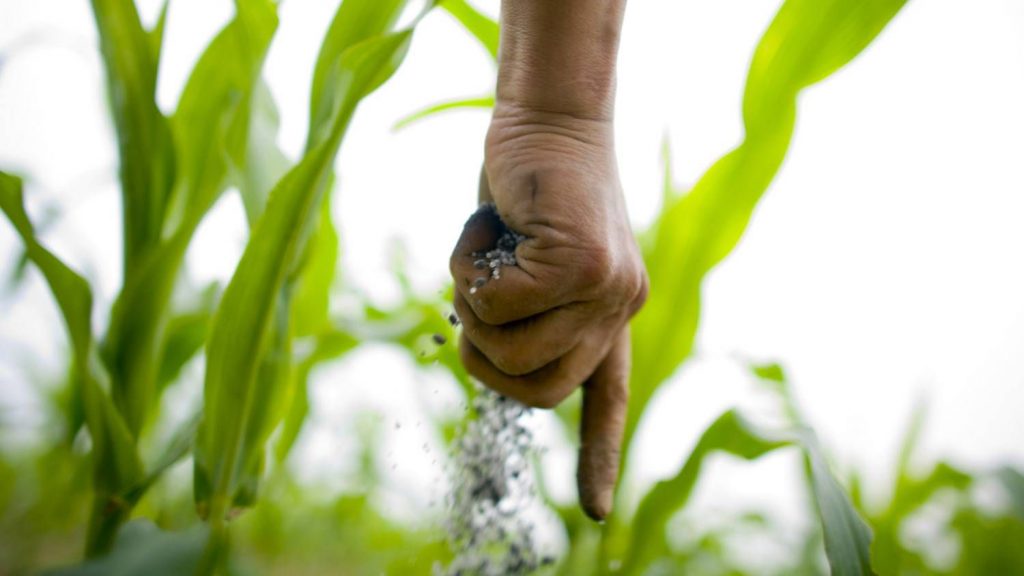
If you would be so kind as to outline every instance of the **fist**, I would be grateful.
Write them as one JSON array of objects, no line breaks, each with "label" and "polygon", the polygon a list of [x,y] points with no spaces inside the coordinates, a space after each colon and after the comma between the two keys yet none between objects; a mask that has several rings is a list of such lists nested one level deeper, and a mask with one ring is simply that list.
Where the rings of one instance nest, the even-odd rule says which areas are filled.
[{"label": "fist", "polygon": [[[594,518],[602,518],[610,511],[628,395],[629,353],[628,322],[646,300],[647,277],[630,227],[615,162],[610,122],[534,111],[498,104],[487,139],[479,200],[487,203],[468,220],[451,257],[450,266],[456,289],[454,305],[464,325],[459,352],[468,372],[494,390],[534,407],[553,408],[579,387],[585,388],[578,481],[582,508]],[[509,229],[520,235],[514,245],[515,264],[500,267],[500,278],[480,266],[481,255],[494,249]]]}]

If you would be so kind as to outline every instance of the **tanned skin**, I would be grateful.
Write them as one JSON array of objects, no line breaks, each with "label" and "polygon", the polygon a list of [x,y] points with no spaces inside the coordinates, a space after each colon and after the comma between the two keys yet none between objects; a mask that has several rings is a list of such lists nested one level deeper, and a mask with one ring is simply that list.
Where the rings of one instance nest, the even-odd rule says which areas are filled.
[{"label": "tanned skin", "polygon": [[515,249],[518,266],[503,268],[501,279],[470,290],[477,275],[474,254],[493,247],[498,231],[484,211],[470,217],[449,262],[456,287],[455,307],[464,325],[459,352],[468,371],[490,388],[533,407],[552,408],[582,385],[584,394],[577,481],[582,509],[594,519],[603,519],[611,512],[627,406],[630,363],[628,321],[646,301],[648,279],[629,222],[616,163],[613,133],[616,60],[626,0],[502,0],[497,101],[485,142],[485,162],[481,177],[480,202],[493,203],[505,224],[528,238]]}]

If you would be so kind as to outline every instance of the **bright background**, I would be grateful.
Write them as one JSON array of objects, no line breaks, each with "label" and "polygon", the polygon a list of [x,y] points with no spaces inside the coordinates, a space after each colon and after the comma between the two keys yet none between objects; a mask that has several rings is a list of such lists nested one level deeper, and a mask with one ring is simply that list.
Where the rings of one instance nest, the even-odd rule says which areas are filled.
[{"label": "bright background", "polygon": [[[673,473],[702,429],[727,406],[750,402],[751,384],[735,361],[736,355],[783,362],[794,381],[798,400],[841,466],[866,470],[868,495],[881,494],[914,403],[923,398],[930,405],[923,452],[977,469],[1008,461],[1024,464],[1024,72],[1024,4],[1016,0],[912,0],[861,57],[803,95],[794,139],[786,162],[758,209],[741,245],[707,282],[697,356],[658,397],[638,436],[641,483]],[[447,14],[435,10],[419,27],[410,55],[396,76],[360,108],[340,156],[334,207],[342,235],[344,281],[387,303],[399,296],[389,273],[399,243],[405,245],[413,279],[424,290],[437,289],[446,277],[447,254],[473,205],[488,115],[482,111],[459,111],[392,131],[397,119],[434,101],[489,93],[495,72],[485,53]],[[114,134],[106,114],[103,77],[91,14],[85,0],[2,0],[0,15],[0,167],[29,175],[28,204],[37,221],[60,210],[42,238],[93,282],[100,311],[107,308],[119,283],[120,230]],[[781,3],[776,0],[633,1],[628,9],[621,51],[616,129],[622,178],[636,229],[646,227],[656,212],[662,188],[661,144],[668,139],[676,181],[689,184],[742,138],[740,104],[746,71],[756,42]],[[314,409],[296,456],[304,475],[343,486],[354,455],[350,439],[357,414],[372,413],[389,422],[384,437],[389,463],[386,509],[411,519],[442,491],[437,440],[417,431],[424,411],[456,411],[459,399],[440,374],[417,372],[402,353],[371,344],[317,373],[312,390]],[[36,382],[61,378],[64,341],[61,321],[37,272],[20,289],[0,291],[0,415],[6,442],[32,442],[41,423],[34,414]],[[304,139],[312,62],[337,2],[290,0],[281,7],[281,24],[264,71],[282,112],[281,146],[295,158]],[[232,12],[229,0],[178,0],[171,3],[159,89],[160,105],[173,109],[193,61]],[[692,510],[752,500],[785,510],[795,497],[792,454],[745,465],[716,460]],[[226,193],[200,229],[187,260],[194,278],[227,282],[244,246],[247,228],[238,196]],[[571,448],[549,433],[549,415],[535,418],[550,446],[548,474],[557,494],[573,494]],[[9,225],[0,226],[0,276],[9,277],[21,250]],[[198,398],[201,367],[193,367],[192,383],[174,399],[186,404]],[[143,0],[143,18],[154,20],[160,2]],[[498,2],[474,2],[494,16]]]}]

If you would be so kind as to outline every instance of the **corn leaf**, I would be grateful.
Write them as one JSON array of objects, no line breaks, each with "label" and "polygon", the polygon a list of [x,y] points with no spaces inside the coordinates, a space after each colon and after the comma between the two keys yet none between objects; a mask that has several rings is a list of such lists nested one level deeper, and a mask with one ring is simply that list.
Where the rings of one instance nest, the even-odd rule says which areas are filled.
[{"label": "corn leaf", "polygon": [[500,30],[498,23],[480,12],[464,0],[442,0],[439,5],[452,15],[468,31],[476,38],[484,49],[488,52],[492,59],[496,62],[498,57],[499,35]]},{"label": "corn leaf", "polygon": [[804,453],[805,467],[824,536],[824,545],[833,576],[856,576],[873,575],[870,557],[872,534],[870,529],[854,508],[847,494],[831,472],[814,433],[810,428],[802,427],[797,430],[797,437]]},{"label": "corn leaf", "polygon": [[755,430],[733,409],[722,415],[705,430],[700,439],[681,469],[673,478],[659,482],[644,496],[634,518],[628,556],[623,565],[623,574],[641,574],[647,566],[656,556],[659,548],[664,548],[668,522],[674,514],[685,506],[691,496],[707,457],[716,452],[722,452],[748,460],[753,460],[780,447],[792,445],[789,441],[782,439],[771,439]]},{"label": "corn leaf", "polygon": [[162,389],[177,379],[186,363],[196,355],[202,348],[206,340],[211,319],[211,313],[202,311],[179,315],[172,318],[168,323],[163,354],[158,375],[158,388]]},{"label": "corn leaf", "polygon": [[634,519],[628,555],[623,566],[623,574],[641,574],[660,551],[667,549],[666,534],[668,522],[674,514],[685,506],[699,478],[705,459],[712,453],[721,452],[752,461],[779,448],[795,446],[803,451],[807,477],[822,529],[827,556],[833,575],[873,575],[870,562],[871,531],[855,510],[848,496],[832,473],[813,431],[805,426],[770,433],[758,430],[745,421],[737,412],[730,410],[717,419],[703,434],[681,469],[673,478],[657,483],[643,498]]},{"label": "corn leaf", "polygon": [[157,22],[153,28],[148,33],[148,37],[150,42],[150,46],[153,56],[153,61],[159,63],[161,56],[163,44],[163,40],[170,0],[164,0],[163,4],[160,11]]},{"label": "corn leaf", "polygon": [[347,90],[345,75],[351,72],[344,65],[340,56],[359,43],[387,32],[398,19],[408,0],[345,0],[341,4],[333,19],[319,53],[315,67],[311,93],[309,130],[306,146],[307,152],[328,139],[334,118],[340,113]]},{"label": "corn leaf", "polygon": [[87,282],[36,240],[33,226],[24,208],[22,183],[19,178],[0,172],[0,207],[14,226],[25,246],[29,258],[42,273],[59,307],[65,322],[73,353],[75,388],[80,392],[86,422],[92,441],[94,507],[103,513],[95,515],[87,537],[87,552],[101,553],[103,540],[99,535],[106,529],[114,530],[128,511],[123,495],[142,478],[142,465],[135,447],[135,441],[124,420],[100,385],[104,376],[95,356],[91,327],[92,292]]},{"label": "corn leaf", "polygon": [[195,574],[199,565],[209,538],[209,529],[201,524],[184,532],[163,532],[148,520],[137,520],[126,525],[110,553],[106,556],[72,567],[47,571],[44,576],[135,576],[144,574],[148,576],[178,576]]},{"label": "corn leaf", "polygon": [[330,292],[335,279],[339,252],[339,236],[332,220],[330,196],[325,195],[320,209],[317,228],[307,243],[301,271],[294,280],[294,301],[292,308],[295,337],[312,336],[329,329],[329,316]]},{"label": "corn leaf", "polygon": [[277,143],[280,121],[279,113],[268,86],[262,80],[253,95],[251,119],[245,165],[241,173],[234,175],[244,206],[249,227],[253,226],[263,212],[270,192],[274,186],[293,165],[281,150]]},{"label": "corn leaf", "polygon": [[396,131],[402,130],[410,125],[428,117],[444,112],[452,110],[468,108],[481,108],[486,109],[493,108],[496,99],[491,95],[482,97],[452,100],[435,104],[408,115],[396,122],[392,129]]},{"label": "corn leaf", "polygon": [[154,402],[158,388],[160,353],[169,299],[186,250],[196,227],[228,183],[229,167],[244,164],[248,137],[250,103],[269,44],[277,25],[276,7],[268,0],[244,0],[237,3],[236,16],[218,34],[200,57],[184,90],[173,124],[178,150],[178,178],[168,224],[173,230],[169,239],[164,241],[125,278],[125,285],[114,306],[103,356],[114,377],[114,399],[135,434],[140,431]]},{"label": "corn leaf", "polygon": [[309,411],[308,382],[311,371],[320,363],[337,359],[356,347],[361,341],[344,331],[333,330],[324,332],[317,336],[313,351],[294,366],[287,408],[280,437],[275,446],[275,457],[280,462],[284,462],[299,436]]},{"label": "corn leaf", "polygon": [[[267,382],[258,374],[268,351],[282,338],[289,338],[273,321],[282,300],[288,301],[282,293],[288,275],[296,269],[342,139],[358,102],[393,75],[408,50],[412,29],[372,38],[346,48],[328,68],[337,84],[329,90],[321,84],[321,97],[329,98],[332,114],[330,131],[318,131],[325,137],[309,139],[313,144],[306,156],[283,178],[271,193],[266,210],[254,227],[249,243],[218,307],[207,349],[207,370],[204,392],[205,412],[196,447],[195,492],[200,511],[209,510],[213,522],[220,523],[231,504],[245,504],[258,471],[267,438],[275,425],[277,414],[261,407],[280,392],[256,384]],[[274,379],[273,386],[281,386],[281,379]]]},{"label": "corn leaf", "polygon": [[254,95],[262,89],[260,74],[266,54],[278,23],[275,4],[269,0],[240,0],[237,4],[236,16],[212,41],[194,68],[182,96],[173,120],[175,135],[179,143],[180,183],[178,194],[185,203],[181,208],[185,226],[194,226],[226,187],[231,171],[245,165]]},{"label": "corn leaf", "polygon": [[1017,469],[1010,466],[1003,466],[996,473],[996,477],[1003,486],[1011,500],[1012,506],[1012,511],[1022,523],[1024,520],[1024,473]]},{"label": "corn leaf", "polygon": [[[499,36],[500,29],[498,23],[481,13],[464,0],[442,0],[438,5],[445,9],[469,32],[474,36],[488,53],[493,61],[497,63]],[[437,114],[453,110],[467,108],[493,108],[495,99],[494,94],[481,97],[456,99],[435,104],[407,115],[398,121],[393,127],[393,131],[399,131],[418,121]]]},{"label": "corn leaf", "polygon": [[820,80],[854,58],[879,33],[904,4],[906,0],[786,0],[762,38],[752,60],[743,101],[744,141],[714,164],[686,195],[680,196],[666,180],[668,203],[642,245],[651,283],[650,297],[645,307],[633,321],[633,353],[630,406],[626,427],[626,453],[643,411],[657,389],[691,353],[699,319],[701,285],[708,272],[731,252],[744,232],[752,212],[778,170],[786,154],[795,123],[798,92]]},{"label": "corn leaf", "polygon": [[157,39],[162,39],[162,25],[158,24],[153,36],[142,27],[134,2],[130,0],[91,0],[100,40],[100,45],[106,71],[109,96],[118,138],[123,211],[124,277],[128,277],[160,240],[168,200],[174,180],[174,151],[168,122],[157,106],[155,96],[159,52]]}]

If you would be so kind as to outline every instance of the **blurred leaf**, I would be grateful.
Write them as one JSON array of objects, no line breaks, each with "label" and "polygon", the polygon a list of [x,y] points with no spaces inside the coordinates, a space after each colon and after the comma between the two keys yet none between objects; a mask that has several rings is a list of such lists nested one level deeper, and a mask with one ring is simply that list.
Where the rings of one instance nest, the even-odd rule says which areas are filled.
[{"label": "blurred leaf", "polygon": [[254,98],[263,90],[260,74],[266,54],[277,27],[278,21],[275,4],[269,0],[242,0],[237,3],[236,15],[211,42],[195,66],[182,94],[173,122],[176,137],[179,144],[180,179],[178,193],[183,204],[180,208],[184,226],[194,228],[227,185],[231,169],[241,170],[246,161]]},{"label": "blurred leaf", "polygon": [[250,104],[266,52],[277,25],[276,7],[270,0],[244,0],[237,3],[236,15],[213,40],[200,57],[184,89],[173,123],[178,150],[178,177],[169,224],[172,234],[126,275],[123,289],[113,308],[108,335],[104,343],[104,358],[113,373],[114,399],[134,433],[140,432],[156,396],[162,333],[166,327],[166,311],[177,274],[194,231],[203,217],[227,185],[230,165],[243,165],[247,146]]},{"label": "blurred leaf", "polygon": [[676,476],[656,484],[644,497],[633,520],[629,551],[623,567],[624,574],[641,574],[653,560],[659,547],[666,547],[666,534],[668,522],[674,514],[685,506],[698,480],[706,457],[714,452],[723,452],[751,461],[779,448],[793,446],[801,448],[805,458],[807,476],[816,505],[824,537],[826,553],[834,575],[873,574],[869,559],[871,532],[852,506],[850,499],[832,474],[813,431],[804,425],[790,430],[771,433],[755,429],[735,411],[730,410],[717,419],[705,432]]},{"label": "blurred leaf", "polygon": [[306,249],[300,271],[294,281],[294,303],[292,309],[295,337],[301,337],[314,335],[329,327],[329,309],[331,288],[335,279],[339,252],[339,237],[332,218],[330,194],[324,196],[319,212],[319,221],[315,232],[306,244]]},{"label": "blurred leaf", "polygon": [[806,468],[823,531],[825,548],[832,574],[836,576],[871,575],[875,574],[871,567],[870,554],[872,534],[870,529],[853,507],[849,497],[832,474],[814,433],[810,428],[803,427],[798,430],[798,438],[804,452]]},{"label": "blurred leaf", "polygon": [[416,122],[439,113],[451,110],[465,108],[493,108],[496,99],[492,95],[482,97],[453,100],[435,104],[406,116],[398,121],[393,127],[393,131],[399,131]]},{"label": "blurred leaf", "polygon": [[310,138],[313,145],[303,160],[290,171],[271,192],[266,210],[254,227],[249,242],[218,309],[207,348],[207,369],[204,396],[205,412],[196,447],[195,496],[200,509],[208,509],[215,526],[222,522],[229,506],[248,491],[258,474],[266,439],[278,421],[265,404],[280,392],[257,384],[269,383],[258,374],[269,346],[289,335],[271,327],[281,301],[288,298],[281,293],[288,275],[296,268],[341,142],[358,102],[388,79],[399,66],[410,44],[412,29],[366,40],[343,51],[333,65],[331,78],[340,84],[329,89],[320,84],[322,96],[334,95],[332,125],[323,138]]},{"label": "blurred leaf", "polygon": [[185,532],[163,532],[147,520],[136,520],[125,526],[110,554],[78,566],[44,572],[46,576],[182,576],[196,573],[209,537],[209,530],[201,524]]},{"label": "blurred leaf", "polygon": [[488,52],[492,60],[496,62],[498,57],[499,33],[499,26],[497,22],[484,15],[464,0],[442,0],[439,5],[448,12],[460,22],[464,28],[472,34]]},{"label": "blurred leaf", "polygon": [[642,574],[647,566],[654,558],[658,542],[665,546],[668,522],[674,514],[686,505],[698,480],[706,458],[714,452],[724,452],[748,460],[753,460],[777,448],[791,445],[790,441],[779,438],[771,439],[764,434],[755,431],[746,420],[733,409],[721,416],[707,428],[681,469],[673,478],[657,483],[643,498],[632,523],[633,527],[628,556],[623,565],[623,574]]},{"label": "blurred leaf", "polygon": [[666,179],[666,198],[670,198],[645,243],[644,255],[652,286],[646,307],[633,319],[631,395],[623,460],[642,414],[657,389],[691,353],[699,319],[701,285],[708,272],[731,252],[744,232],[752,212],[783,161],[795,123],[798,92],[820,80],[855,57],[878,34],[903,5],[906,0],[787,0],[762,38],[754,54],[744,95],[743,116],[746,133],[744,141],[712,166],[685,196],[680,196]]},{"label": "blurred leaf", "polygon": [[170,0],[164,0],[159,14],[157,22],[153,28],[148,33],[148,37],[150,42],[150,46],[153,56],[153,61],[159,63],[163,45],[163,40],[167,16]]},{"label": "blurred leaf", "polygon": [[359,340],[346,332],[331,330],[316,336],[315,349],[305,358],[296,364],[293,370],[292,383],[281,435],[275,447],[276,458],[280,463],[286,459],[299,435],[309,410],[308,383],[310,372],[320,363],[341,357],[359,344]]},{"label": "blurred leaf", "polygon": [[949,572],[959,575],[1018,575],[1024,573],[1024,547],[1019,544],[1024,541],[1024,524],[1019,517],[1011,515],[993,517],[989,514],[974,507],[966,507],[959,510],[952,522],[952,527],[960,540],[962,552],[955,567]]},{"label": "blurred leaf", "polygon": [[1009,466],[1004,466],[997,471],[996,478],[1000,481],[1010,497],[1011,501],[1013,505],[1012,510],[1017,516],[1020,521],[1024,522],[1024,475],[1018,470]]},{"label": "blurred leaf", "polygon": [[346,76],[351,73],[351,67],[346,67],[343,56],[350,48],[364,41],[387,32],[395,24],[408,0],[344,0],[335,14],[319,52],[315,68],[311,94],[309,130],[306,145],[307,153],[311,152],[316,146],[329,139],[335,117],[345,113],[343,109],[349,96],[348,80]]},{"label": "blurred leaf", "polygon": [[786,376],[783,368],[778,363],[772,363],[768,364],[762,364],[752,365],[750,368],[753,374],[759,378],[771,382],[782,383],[786,382]]},{"label": "blurred leaf", "polygon": [[122,501],[124,493],[142,477],[142,468],[133,437],[116,408],[97,382],[103,375],[93,349],[91,326],[92,293],[88,283],[38,242],[24,206],[21,180],[0,171],[0,207],[14,226],[25,246],[29,257],[42,273],[56,300],[64,319],[73,351],[75,378],[81,394],[86,421],[92,440],[92,454],[94,470],[93,486],[96,510],[87,537],[87,552],[101,553],[108,543],[106,539],[129,511]]},{"label": "blurred leaf", "polygon": [[157,381],[160,391],[178,378],[182,369],[201,349],[206,340],[212,318],[211,311],[197,311],[175,316],[168,323],[164,340],[164,346]]},{"label": "blurred leaf", "polygon": [[248,223],[251,228],[264,210],[268,195],[274,186],[292,166],[290,161],[279,148],[277,142],[280,120],[278,110],[268,86],[264,81],[260,81],[253,95],[250,129],[244,169],[236,178],[245,209]]},{"label": "blurred leaf", "polygon": [[155,95],[159,52],[156,39],[162,37],[162,25],[158,25],[152,37],[142,26],[134,2],[130,0],[91,0],[100,40],[100,46],[106,70],[109,95],[118,138],[123,216],[124,278],[130,276],[149,251],[159,243],[163,229],[166,206],[174,180],[174,149],[167,121],[158,108]]}]

